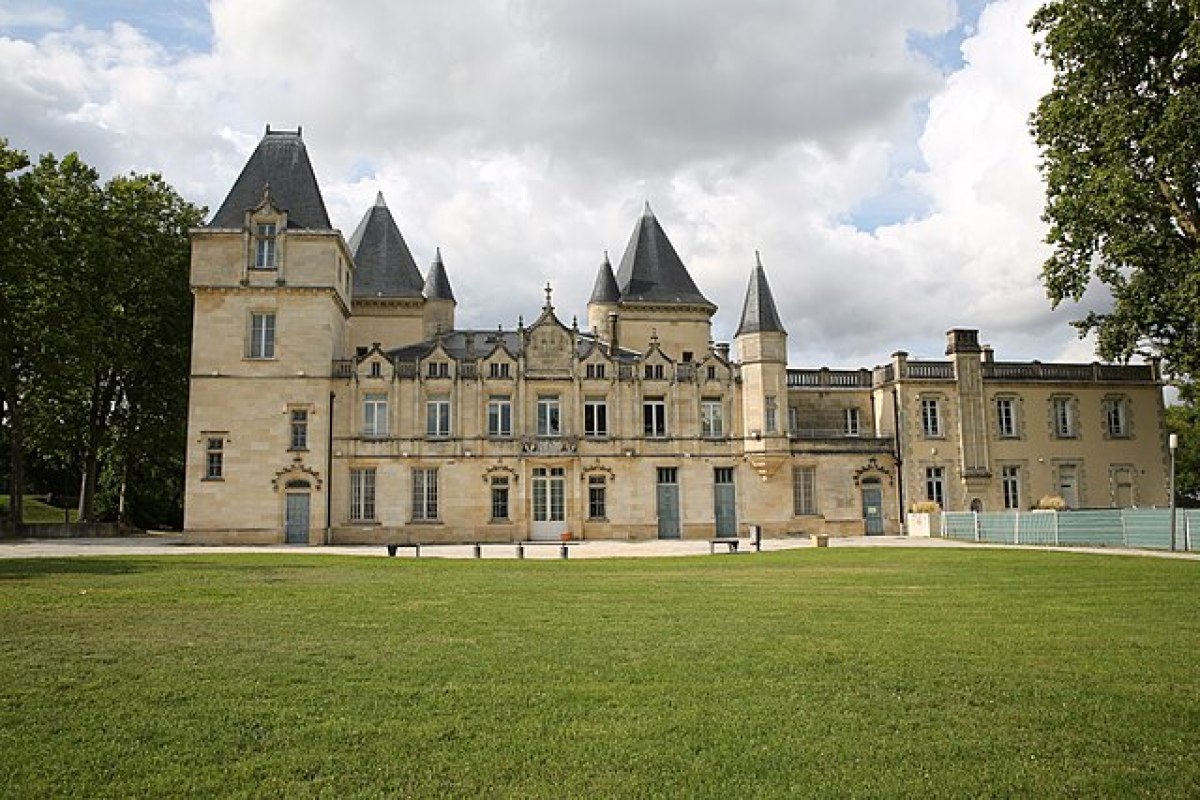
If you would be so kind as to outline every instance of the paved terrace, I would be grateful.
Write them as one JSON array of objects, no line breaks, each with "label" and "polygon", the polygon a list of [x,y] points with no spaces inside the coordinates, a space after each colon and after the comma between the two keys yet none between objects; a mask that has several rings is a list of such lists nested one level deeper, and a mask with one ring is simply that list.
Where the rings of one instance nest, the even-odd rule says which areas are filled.
[{"label": "paved terrace", "polygon": [[[335,546],[270,545],[217,546],[185,545],[180,535],[152,534],[144,536],[120,538],[24,539],[0,542],[0,559],[16,558],[94,556],[231,554],[268,553],[386,557],[386,549],[383,545]],[[897,536],[831,538],[828,546],[838,548],[893,547],[1021,549],[1162,557],[1200,561],[1200,552],[1174,553],[1164,551],[1085,547],[1064,547],[984,544],[933,538],[913,538]],[[710,556],[708,541],[655,541],[641,542],[603,541],[580,542],[571,547],[570,559],[690,556]],[[450,558],[469,559],[474,557],[472,545],[422,545],[420,558]],[[763,552],[814,548],[808,536],[763,540]],[[559,548],[554,543],[525,548],[525,559],[559,559]],[[516,545],[490,544],[483,547],[483,558],[516,558]],[[395,558],[413,558],[413,550],[401,547]],[[748,538],[743,540],[741,554],[754,552]],[[723,555],[724,547],[719,545],[717,555]]]}]

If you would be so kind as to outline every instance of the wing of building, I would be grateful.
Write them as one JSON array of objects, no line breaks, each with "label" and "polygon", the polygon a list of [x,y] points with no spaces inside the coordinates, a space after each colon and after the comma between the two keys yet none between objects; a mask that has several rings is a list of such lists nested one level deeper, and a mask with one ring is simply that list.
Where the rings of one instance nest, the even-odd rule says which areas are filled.
[{"label": "wing of building", "polygon": [[907,506],[930,499],[946,509],[1028,509],[1045,495],[1060,495],[1073,508],[1167,503],[1162,390],[1157,365],[1061,364],[998,361],[970,328],[949,331],[945,360],[917,361],[898,351],[884,365],[856,370],[788,368],[788,337],[761,260],[751,265],[733,355],[710,337],[714,306],[698,288],[649,205],[638,220],[616,271],[604,257],[587,310],[588,330],[562,322],[548,290],[532,323],[476,331],[456,327],[452,269],[437,251],[423,276],[381,194],[348,241],[332,227],[300,132],[268,130],[209,225],[193,232],[191,283],[195,299],[184,537],[191,542],[401,543],[557,539],[566,532],[579,539],[707,538],[742,534],[754,524],[768,534],[900,534]]}]

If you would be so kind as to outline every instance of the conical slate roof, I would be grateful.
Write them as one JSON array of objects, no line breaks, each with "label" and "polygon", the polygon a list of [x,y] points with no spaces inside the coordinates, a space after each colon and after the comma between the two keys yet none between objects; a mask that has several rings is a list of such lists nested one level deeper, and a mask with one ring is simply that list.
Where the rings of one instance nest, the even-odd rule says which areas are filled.
[{"label": "conical slate roof", "polygon": [[431,265],[424,284],[424,294],[426,298],[431,300],[436,299],[447,300],[456,302],[443,264],[440,248],[437,248],[435,258]]},{"label": "conical slate roof", "polygon": [[210,223],[211,227],[221,228],[242,228],[246,212],[258,207],[262,201],[265,189],[269,186],[272,203],[288,214],[288,229],[332,230],[331,224],[300,131],[273,131],[269,127]]},{"label": "conical slate roof", "polygon": [[775,332],[786,333],[778,313],[766,275],[759,256],[756,250],[756,265],[752,270],[739,326],[734,337],[750,333]]},{"label": "conical slate roof", "polygon": [[588,304],[600,304],[617,303],[620,299],[620,291],[616,281],[612,267],[606,251],[603,263],[598,272],[590,299]]},{"label": "conical slate roof", "polygon": [[701,294],[647,203],[643,214],[635,228],[627,246],[616,275],[622,301],[697,304],[716,307]]},{"label": "conical slate roof", "polygon": [[380,192],[373,207],[366,212],[349,241],[349,247],[355,262],[355,271],[353,295],[357,297],[421,297],[424,280]]}]

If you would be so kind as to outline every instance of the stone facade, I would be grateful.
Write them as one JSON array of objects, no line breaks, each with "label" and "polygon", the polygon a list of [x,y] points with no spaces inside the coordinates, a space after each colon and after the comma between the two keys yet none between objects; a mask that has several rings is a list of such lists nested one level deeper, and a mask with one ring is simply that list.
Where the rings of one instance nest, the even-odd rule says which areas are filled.
[{"label": "stone facade", "polygon": [[898,352],[883,366],[860,370],[788,369],[787,340],[761,262],[752,268],[735,349],[711,340],[712,305],[696,287],[649,207],[638,222],[617,272],[604,260],[586,316],[590,331],[563,324],[548,289],[536,320],[507,329],[465,330],[455,328],[455,300],[440,252],[422,277],[380,197],[349,242],[329,226],[300,132],[268,132],[210,225],[193,233],[192,284],[195,300],[185,531],[188,542],[378,543],[591,539],[705,538],[745,534],[755,524],[769,537],[808,532],[847,535],[902,532],[903,510],[917,500],[936,499],[945,509],[1030,507],[1046,494],[1062,494],[1074,506],[1153,505],[1167,502],[1162,393],[1156,366],[997,362],[972,329],[948,332],[947,361],[915,361]]}]

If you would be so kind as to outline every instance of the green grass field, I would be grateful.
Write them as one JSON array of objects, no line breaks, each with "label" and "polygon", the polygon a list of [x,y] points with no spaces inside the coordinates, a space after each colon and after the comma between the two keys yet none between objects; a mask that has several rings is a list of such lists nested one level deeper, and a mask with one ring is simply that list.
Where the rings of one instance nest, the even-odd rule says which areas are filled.
[{"label": "green grass field", "polygon": [[[64,517],[64,509],[52,506],[45,502],[45,497],[26,495],[24,499],[24,523],[61,523],[67,521]],[[5,494],[0,494],[0,516],[8,516],[10,497]],[[68,511],[71,523],[76,521],[78,516],[76,509],[71,509]]]},{"label": "green grass field", "polygon": [[354,796],[506,797],[1077,796],[1197,796],[1200,788],[1200,563],[1149,558],[1015,551],[832,548],[743,556],[598,561],[383,559],[303,555],[188,556],[0,561],[0,791],[5,797]]}]

